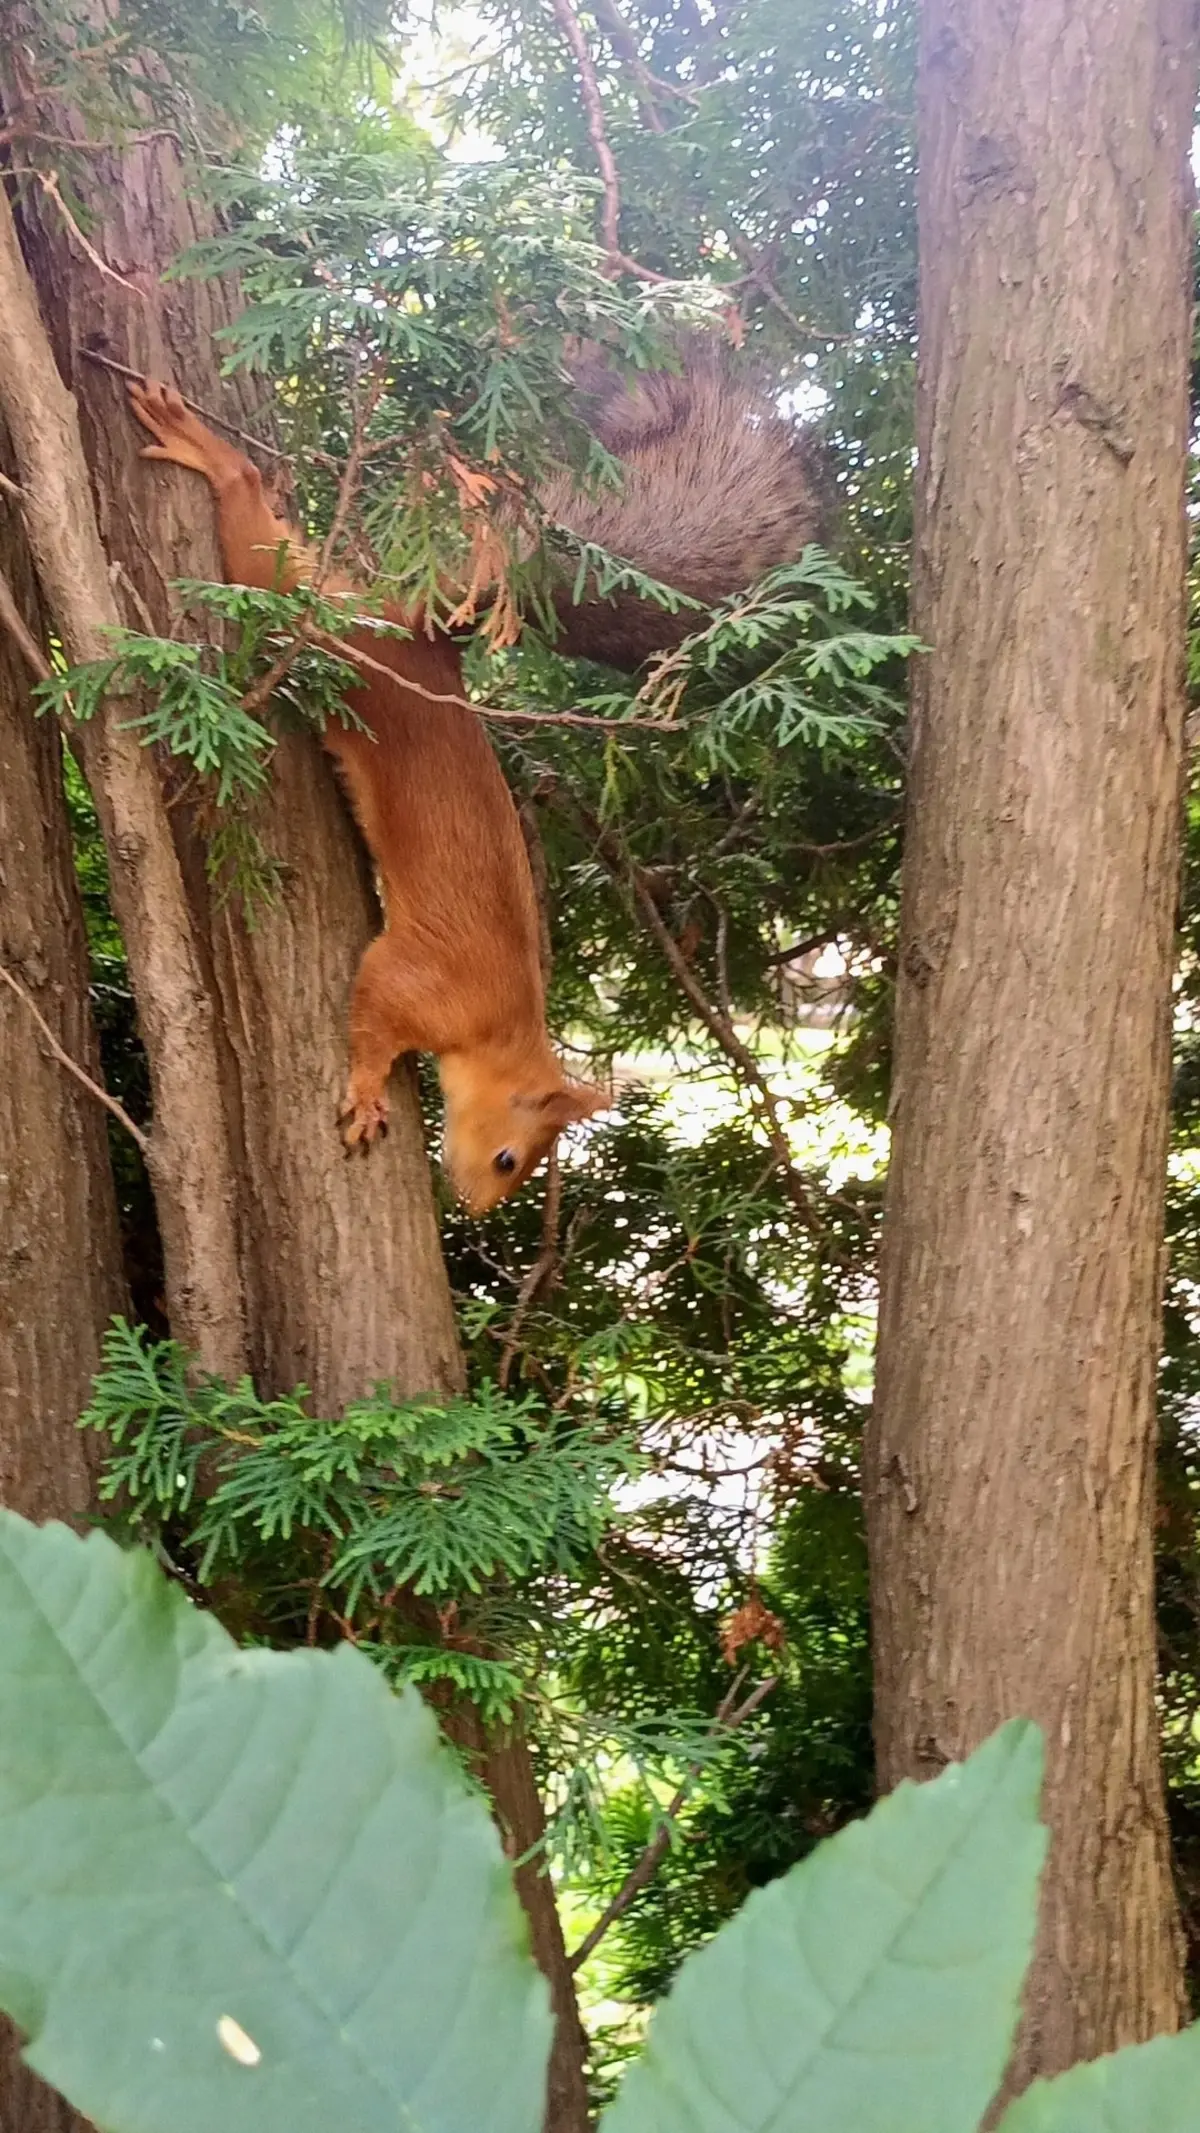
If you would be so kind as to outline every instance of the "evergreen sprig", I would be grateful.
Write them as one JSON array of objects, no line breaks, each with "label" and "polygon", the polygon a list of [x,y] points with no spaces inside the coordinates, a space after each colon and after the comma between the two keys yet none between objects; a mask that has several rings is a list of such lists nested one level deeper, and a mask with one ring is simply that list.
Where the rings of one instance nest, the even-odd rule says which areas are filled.
[{"label": "evergreen sprig", "polygon": [[207,1375],[193,1381],[186,1350],[117,1319],[106,1338],[102,1368],[80,1426],[104,1433],[113,1445],[100,1486],[105,1500],[121,1497],[152,1526],[186,1513],[201,1584],[271,1545],[315,1541],[326,1555],[319,1583],[349,1613],[403,1589],[443,1603],[481,1592],[490,1581],[570,1570],[613,1522],[612,1487],[638,1464],[629,1442],[579,1424],[561,1428],[536,1413],[532,1397],[512,1401],[487,1383],[474,1398],[396,1402],[385,1385],[332,1419],[312,1414],[306,1387],[274,1400],[261,1399],[248,1378],[231,1387]]}]

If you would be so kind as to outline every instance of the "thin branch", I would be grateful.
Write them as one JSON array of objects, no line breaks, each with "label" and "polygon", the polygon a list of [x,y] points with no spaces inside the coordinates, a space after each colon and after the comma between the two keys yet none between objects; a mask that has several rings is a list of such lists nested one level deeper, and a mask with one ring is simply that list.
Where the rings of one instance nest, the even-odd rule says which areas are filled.
[{"label": "thin branch", "polygon": [[695,108],[700,102],[699,92],[693,87],[655,75],[642,59],[633,33],[616,0],[591,0],[592,12],[598,24],[605,30],[614,51],[634,75],[650,104],[649,110],[643,109],[643,117],[652,131],[664,131],[661,116],[653,104],[653,97],[669,97]]},{"label": "thin branch", "polygon": [[282,652],[265,672],[241,697],[239,708],[253,717],[264,711],[279,682],[285,678],[300,653],[311,640],[301,627],[295,632]]},{"label": "thin branch", "polygon": [[767,960],[774,966],[784,966],[834,942],[839,938],[840,929],[836,927],[806,937],[781,950],[772,953]]},{"label": "thin branch", "polygon": [[[645,1849],[618,1892],[574,1952],[568,1957],[568,1968],[573,1974],[581,1967],[610,1928],[630,1907],[643,1888],[651,1881],[671,1843],[673,1822],[685,1804],[693,1783],[703,1767],[699,1761],[689,1763],[687,1776],[666,1809],[662,1825]],[[754,1713],[777,1684],[777,1677],[771,1677],[757,1685],[739,1706],[735,1700],[745,1677],[744,1670],[736,1679],[709,1727],[706,1739],[711,1740],[740,1726]]]},{"label": "thin branch", "polygon": [[44,172],[33,166],[19,166],[23,172],[33,176],[59,212],[66,228],[74,237],[87,259],[101,275],[109,279],[144,303],[148,301],[146,293],[112,267],[90,242],[67,205],[59,188],[57,171]]},{"label": "thin branch", "polygon": [[728,947],[729,915],[724,900],[707,891],[709,901],[716,907],[717,919],[716,962],[721,1010],[727,1022],[732,1026],[733,1016],[733,1007],[728,968]]},{"label": "thin branch", "polygon": [[792,849],[812,856],[821,857],[844,852],[850,852],[866,848],[898,823],[900,817],[898,809],[894,809],[870,829],[852,838],[821,843],[800,839],[794,841]]},{"label": "thin branch", "polygon": [[[473,701],[459,692],[436,692],[320,627],[309,617],[305,617],[280,655],[263,676],[244,693],[239,706],[253,715],[261,711],[281,679],[287,674],[300,652],[308,645],[325,650],[368,673],[376,674],[427,701],[466,709],[487,722],[525,726],[580,728],[613,734],[619,732],[680,732],[679,726],[671,720],[635,719],[620,721],[586,714],[497,708]],[[362,617],[363,622],[373,622],[375,617]]]},{"label": "thin branch", "polygon": [[48,660],[26,624],[7,578],[0,572],[0,625],[10,636],[37,681],[44,682],[51,678],[52,670]]},{"label": "thin branch", "polygon": [[606,132],[603,103],[593,60],[581,25],[570,0],[552,0],[555,17],[576,63],[589,135],[604,186],[602,225],[605,248],[612,260],[621,252],[619,226],[621,206],[620,178]]},{"label": "thin branch", "polygon": [[703,87],[715,79],[726,61],[721,42],[722,34],[735,10],[736,0],[718,0],[707,22],[702,20],[694,0],[685,0],[680,12],[688,27],[688,48],[695,64],[697,82]]},{"label": "thin branch", "polygon": [[17,502],[22,502],[24,498],[24,493],[19,484],[0,471],[0,491],[12,496]]},{"label": "thin branch", "polygon": [[0,130],[0,147],[28,143],[93,154],[119,154],[130,148],[163,139],[173,140],[182,150],[183,142],[176,129],[166,127],[140,132],[109,141],[44,132],[16,122]]},{"label": "thin branch", "polygon": [[841,332],[813,326],[800,319],[783,298],[773,280],[766,259],[755,252],[748,240],[735,230],[728,233],[730,244],[737,257],[747,269],[746,282],[758,288],[785,320],[797,338],[806,344],[816,341],[824,343],[850,343],[861,337],[853,332]]},{"label": "thin branch", "polygon": [[737,808],[730,825],[710,851],[709,858],[713,859],[725,855],[738,843],[745,828],[761,814],[761,795],[753,793]]},{"label": "thin branch", "polygon": [[613,734],[628,731],[680,731],[679,726],[672,720],[634,719],[620,721],[580,713],[503,709],[474,702],[459,693],[432,691],[329,633],[313,628],[310,640],[367,671],[378,673],[429,702],[456,705],[471,711],[486,721],[504,724],[584,728]]},{"label": "thin branch", "polygon": [[381,361],[377,360],[365,392],[355,408],[353,435],[350,448],[341,476],[333,514],[312,581],[312,589],[319,593],[327,580],[336,548],[346,524],[361,481],[362,469],[368,450],[365,433],[384,389],[385,375]]},{"label": "thin branch", "polygon": [[[317,625],[312,616],[305,616],[276,660],[240,699],[240,708],[254,716],[262,711],[280,681],[286,676],[301,651],[309,646],[324,650],[368,673],[377,674],[428,702],[464,708],[487,722],[513,725],[581,728],[613,734],[618,731],[681,731],[673,721],[648,719],[618,721],[580,713],[501,709],[478,703],[457,692],[436,692]],[[375,617],[361,617],[364,622],[375,621]]]},{"label": "thin branch", "polygon": [[607,732],[610,736],[628,732],[671,732],[678,735],[680,728],[674,721],[646,719],[613,720],[599,716],[569,712],[556,713],[511,709],[499,709],[490,705],[472,704],[471,708],[485,721],[505,724],[579,728]]},{"label": "thin branch", "polygon": [[620,241],[621,188],[618,170],[606,131],[603,102],[595,66],[583,30],[571,0],[552,0],[554,14],[576,65],[589,134],[603,186],[601,228],[608,265],[613,272],[626,272],[643,281],[664,282],[671,278],[639,264],[622,251]]},{"label": "thin branch", "polygon": [[739,1036],[728,1014],[708,999],[661,914],[645,874],[610,831],[577,806],[577,812],[587,828],[608,871],[631,892],[648,930],[653,934],[680,987],[706,1029],[736,1067],[753,1095],[778,1168],[795,1210],[812,1235],[819,1237],[824,1233],[802,1179],[795,1168],[776,1097],[752,1053]]},{"label": "thin branch", "polygon": [[666,129],[654,95],[668,85],[655,83],[638,50],[636,41],[615,0],[592,0],[592,10],[596,20],[606,33],[614,51],[627,68],[637,84],[639,112],[647,129],[662,134]]},{"label": "thin branch", "polygon": [[[248,447],[281,461],[286,460],[287,453],[261,439],[247,433],[218,414],[209,410],[182,393],[185,406],[211,426],[219,428]],[[125,379],[141,384],[145,382],[145,373],[121,363],[90,346],[78,345],[76,351],[82,359]]]},{"label": "thin branch", "polygon": [[524,1322],[532,1306],[554,1281],[560,1266],[559,1233],[562,1179],[558,1151],[553,1149],[549,1158],[546,1195],[543,1210],[541,1245],[538,1255],[522,1280],[499,1364],[498,1380],[501,1391],[507,1390],[511,1368],[517,1354]]},{"label": "thin branch", "polygon": [[151,1159],[150,1139],[133,1120],[123,1106],[87,1073],[63,1048],[30,996],[4,964],[0,963],[0,979],[24,1006],[34,1021],[52,1057],[68,1072],[124,1127],[139,1148],[148,1164]]}]

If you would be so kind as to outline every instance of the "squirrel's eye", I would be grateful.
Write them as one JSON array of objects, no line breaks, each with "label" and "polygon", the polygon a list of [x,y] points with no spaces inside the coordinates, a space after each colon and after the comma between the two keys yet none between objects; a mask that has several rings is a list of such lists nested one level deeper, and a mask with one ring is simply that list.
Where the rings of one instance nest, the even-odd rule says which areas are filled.
[{"label": "squirrel's eye", "polygon": [[517,1159],[514,1153],[508,1149],[503,1149],[494,1157],[494,1167],[497,1172],[507,1175],[512,1173],[517,1168]]}]

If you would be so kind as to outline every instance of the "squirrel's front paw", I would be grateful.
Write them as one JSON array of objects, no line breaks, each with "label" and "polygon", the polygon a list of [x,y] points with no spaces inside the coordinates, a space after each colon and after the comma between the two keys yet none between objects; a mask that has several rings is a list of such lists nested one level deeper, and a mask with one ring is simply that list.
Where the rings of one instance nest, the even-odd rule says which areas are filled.
[{"label": "squirrel's front paw", "polygon": [[204,425],[195,418],[177,391],[157,380],[149,378],[141,382],[131,381],[128,386],[130,404],[138,420],[158,441],[142,449],[141,457],[164,461],[206,474],[210,471],[211,448],[216,442]]},{"label": "squirrel's front paw", "polygon": [[385,1138],[388,1130],[388,1099],[383,1092],[365,1092],[356,1088],[353,1081],[348,1089],[338,1119],[348,1156],[359,1147],[365,1157],[376,1138]]}]

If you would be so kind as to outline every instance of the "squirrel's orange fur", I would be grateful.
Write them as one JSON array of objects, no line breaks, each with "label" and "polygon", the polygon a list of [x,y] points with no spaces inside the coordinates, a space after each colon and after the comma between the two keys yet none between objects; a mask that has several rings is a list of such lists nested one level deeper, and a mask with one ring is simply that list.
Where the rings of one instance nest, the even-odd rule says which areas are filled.
[{"label": "squirrel's orange fur", "polygon": [[[340,640],[372,662],[348,694],[349,706],[368,731],[328,724],[324,743],[338,764],[383,884],[386,929],[366,950],[355,981],[350,1014],[350,1072],[344,1111],[347,1144],[368,1146],[387,1121],[387,1080],[395,1058],[412,1049],[436,1055],[446,1100],[446,1158],[454,1184],[471,1207],[482,1212],[519,1188],[538,1167],[565,1126],[591,1115],[604,1101],[597,1089],[568,1081],[546,1035],[537,909],[526,849],[511,795],[476,713],[466,703],[432,702],[407,683],[449,698],[464,693],[459,653],[451,639],[416,628],[404,639],[359,625]],[[143,455],[193,469],[207,477],[216,497],[223,564],[230,582],[288,592],[309,577],[312,564],[296,532],[273,515],[252,462],[192,415],[176,392],[154,381],[129,388],[134,411],[157,440]],[[353,591],[346,579],[328,580],[325,589],[334,594]],[[404,623],[405,615],[385,608],[386,619]]]}]

